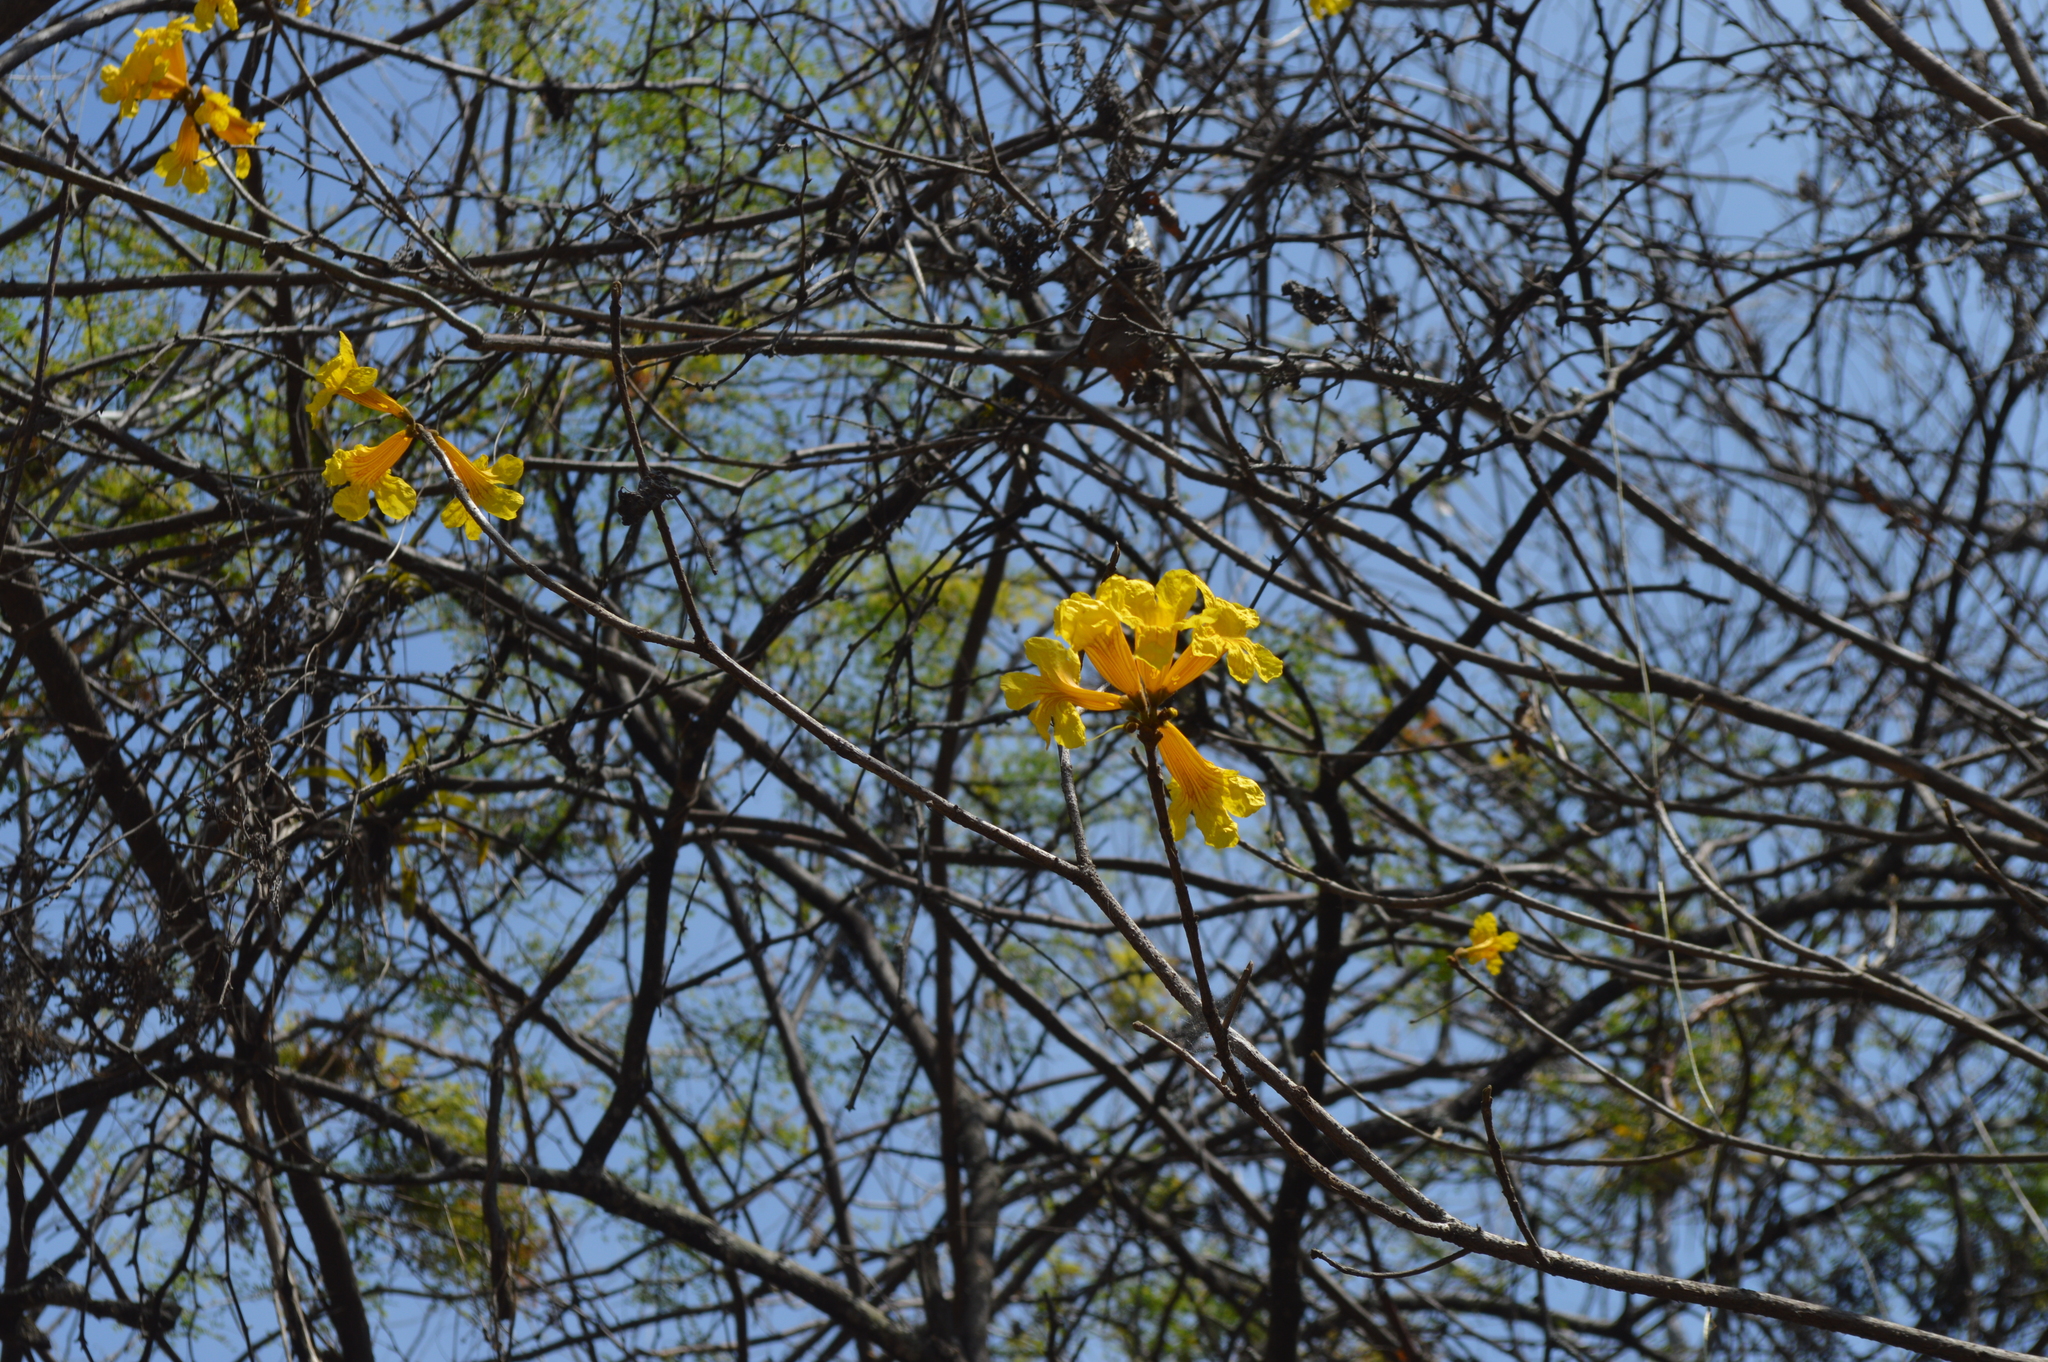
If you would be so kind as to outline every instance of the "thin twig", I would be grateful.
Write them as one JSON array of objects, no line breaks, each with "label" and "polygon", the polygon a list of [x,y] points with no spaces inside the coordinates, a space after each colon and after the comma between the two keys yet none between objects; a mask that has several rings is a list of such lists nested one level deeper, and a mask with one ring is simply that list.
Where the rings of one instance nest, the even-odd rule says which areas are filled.
[{"label": "thin twig", "polygon": [[1489,1151],[1498,1182],[1502,1189],[1513,1217],[1525,1240],[1533,1251],[1540,1271],[1545,1261],[1545,1254],[1537,1239],[1525,1210],[1518,1187],[1505,1159],[1493,1119],[1493,1090],[1489,1084],[1482,1092],[1481,1111]]},{"label": "thin twig", "polygon": [[1346,1276],[1376,1281],[1395,1280],[1420,1276],[1439,1269],[1468,1256],[1473,1250],[1460,1249],[1423,1266],[1403,1270],[1381,1271],[1354,1268],[1339,1261],[1319,1249],[1311,1250],[1311,1257],[1328,1265]]}]

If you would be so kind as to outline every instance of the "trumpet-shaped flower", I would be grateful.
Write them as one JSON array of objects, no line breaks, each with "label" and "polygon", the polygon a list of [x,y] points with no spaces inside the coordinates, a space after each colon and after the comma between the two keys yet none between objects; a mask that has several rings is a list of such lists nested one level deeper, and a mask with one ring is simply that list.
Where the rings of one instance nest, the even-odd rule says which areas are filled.
[{"label": "trumpet-shaped flower", "polygon": [[119,118],[133,118],[143,100],[176,98],[188,89],[189,75],[182,34],[194,30],[190,19],[181,17],[162,27],[136,30],[137,43],[121,64],[102,67],[102,100],[120,105]]},{"label": "trumpet-shaped flower", "polygon": [[324,466],[325,483],[338,488],[333,499],[334,509],[346,520],[359,521],[366,517],[373,501],[393,521],[405,519],[418,505],[418,492],[391,470],[410,447],[412,435],[402,430],[374,446],[359,446],[336,450]]},{"label": "trumpet-shaped flower", "polygon": [[1483,961],[1489,973],[1497,976],[1502,971],[1502,955],[1517,948],[1519,941],[1518,934],[1512,931],[1500,932],[1496,916],[1488,911],[1477,918],[1470,930],[1470,944],[1453,950],[1451,958],[1457,961]]},{"label": "trumpet-shaped flower", "polygon": [[1247,816],[1265,805],[1265,796],[1259,784],[1235,770],[1222,768],[1207,760],[1172,722],[1160,725],[1158,751],[1170,778],[1168,819],[1175,841],[1183,838],[1190,813],[1211,847],[1226,848],[1238,845],[1239,833],[1235,818]]},{"label": "trumpet-shaped flower", "polygon": [[358,364],[353,346],[345,334],[338,333],[339,353],[316,370],[315,377],[321,387],[308,399],[307,410],[314,413],[321,411],[338,396],[374,411],[409,419],[410,413],[403,405],[375,386],[377,370]]},{"label": "trumpet-shaped flower", "polygon": [[224,93],[205,87],[200,103],[191,115],[200,125],[210,129],[227,145],[236,149],[235,174],[238,179],[247,177],[250,167],[250,158],[245,148],[254,146],[256,137],[266,126],[263,122],[247,120]]},{"label": "trumpet-shaped flower", "polygon": [[1085,744],[1086,732],[1078,710],[1105,712],[1123,708],[1126,700],[1120,695],[1080,685],[1081,656],[1059,639],[1040,637],[1025,641],[1026,656],[1039,668],[1039,674],[1012,672],[1002,677],[1001,688],[1011,709],[1031,708],[1031,720],[1042,739],[1075,749]]},{"label": "trumpet-shaped flower", "polygon": [[194,26],[196,31],[208,31],[217,17],[228,30],[237,30],[239,26],[239,16],[235,0],[197,0],[194,13]]},{"label": "trumpet-shaped flower", "polygon": [[1232,677],[1241,683],[1249,683],[1255,675],[1262,683],[1278,679],[1285,669],[1282,661],[1262,645],[1250,639],[1247,634],[1260,623],[1257,612],[1247,607],[1223,600],[1210,593],[1208,607],[1188,624],[1192,631],[1191,650],[1199,654],[1224,657]]},{"label": "trumpet-shaped flower", "polygon": [[1158,669],[1137,658],[1124,631],[1123,620],[1112,607],[1100,598],[1077,592],[1057,607],[1054,626],[1059,635],[1091,661],[1100,675],[1111,686],[1131,697],[1159,697],[1165,694],[1158,684]]},{"label": "trumpet-shaped flower", "polygon": [[[500,456],[488,465],[473,462],[450,442],[436,434],[431,438],[449,460],[462,486],[479,509],[502,520],[510,521],[515,518],[524,501],[523,495],[510,487],[523,475],[523,460],[510,455]],[[471,542],[480,539],[483,532],[459,497],[450,501],[441,514],[441,523],[448,528],[461,530]]]},{"label": "trumpet-shaped flower", "polygon": [[206,192],[210,183],[209,168],[218,164],[215,154],[201,146],[199,126],[188,112],[183,118],[173,145],[158,158],[154,169],[167,185],[180,184],[189,192],[197,194]]}]

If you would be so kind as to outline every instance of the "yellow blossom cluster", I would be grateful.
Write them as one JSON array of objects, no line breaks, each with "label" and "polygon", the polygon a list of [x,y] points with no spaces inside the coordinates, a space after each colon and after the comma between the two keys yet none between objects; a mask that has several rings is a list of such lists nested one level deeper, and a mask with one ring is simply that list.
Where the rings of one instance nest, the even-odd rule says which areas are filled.
[{"label": "yellow blossom cluster", "polygon": [[[210,131],[219,142],[234,152],[234,175],[245,179],[251,167],[249,151],[266,125],[246,118],[223,93],[208,86],[193,90],[184,44],[184,34],[208,31],[216,21],[231,30],[239,27],[239,17],[234,0],[199,0],[193,18],[181,17],[161,27],[136,30],[136,44],[121,64],[102,67],[102,99],[119,106],[119,118],[134,118],[144,101],[157,100],[177,103],[184,113],[171,147],[158,158],[154,169],[167,185],[175,183],[194,193],[204,193],[210,185],[210,169],[220,164],[219,154],[202,143],[201,130]],[[310,11],[310,0],[302,0],[300,14]]]},{"label": "yellow blossom cluster", "polygon": [[182,34],[195,30],[192,20],[181,17],[162,27],[136,30],[137,44],[121,64],[102,67],[102,99],[120,105],[119,116],[124,119],[134,117],[144,100],[168,100],[180,98],[189,89],[189,75]]},{"label": "yellow blossom cluster", "polygon": [[[401,419],[403,428],[374,444],[335,449],[322,471],[326,484],[337,489],[332,506],[345,519],[358,522],[367,516],[373,504],[394,522],[408,518],[418,506],[418,492],[393,470],[418,438],[428,439],[447,460],[472,501],[483,511],[502,520],[514,520],[525,498],[511,486],[523,475],[523,460],[503,455],[486,464],[473,461],[442,435],[421,425],[406,406],[377,386],[377,371],[359,363],[353,346],[345,334],[338,335],[339,351],[315,372],[316,389],[306,407],[317,415],[338,397],[375,413]],[[463,532],[473,542],[483,533],[458,495],[445,506],[439,519],[444,526]]]},{"label": "yellow blossom cluster", "polygon": [[[1168,821],[1175,839],[1182,837],[1191,814],[1210,846],[1231,848],[1240,841],[1236,820],[1264,806],[1265,794],[1253,779],[1206,760],[1172,720],[1179,716],[1167,701],[1223,660],[1236,680],[1271,682],[1283,673],[1282,661],[1248,635],[1260,623],[1256,611],[1217,596],[1195,573],[1174,569],[1155,583],[1112,575],[1092,594],[1074,593],[1056,609],[1055,636],[1029,639],[1024,648],[1038,672],[1011,672],[1002,678],[1002,690],[1011,709],[1030,709],[1032,722],[1042,738],[1072,749],[1087,741],[1081,711],[1125,713],[1125,727],[1154,745],[1170,779]],[[1083,659],[1093,666],[1108,689],[1081,684]]]}]

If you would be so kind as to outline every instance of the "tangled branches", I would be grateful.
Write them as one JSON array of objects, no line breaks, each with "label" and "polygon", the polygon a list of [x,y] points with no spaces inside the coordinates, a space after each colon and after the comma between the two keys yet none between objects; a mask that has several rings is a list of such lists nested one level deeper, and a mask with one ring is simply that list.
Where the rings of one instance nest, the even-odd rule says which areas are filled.
[{"label": "tangled branches", "polygon": [[837,1358],[1355,1358],[2004,1357],[2040,1352],[2048,1251],[2048,650],[2040,467],[2048,98],[2021,15],[1768,7],[1180,3],[576,7],[550,0],[303,4],[0,8],[0,497],[0,755],[0,1056],[8,1205],[0,1357],[99,1355]]}]

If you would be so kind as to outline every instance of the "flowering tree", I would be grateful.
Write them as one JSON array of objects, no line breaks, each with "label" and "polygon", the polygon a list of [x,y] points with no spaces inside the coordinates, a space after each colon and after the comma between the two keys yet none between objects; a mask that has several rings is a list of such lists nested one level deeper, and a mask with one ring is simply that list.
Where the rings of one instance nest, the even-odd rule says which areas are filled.
[{"label": "flowering tree", "polygon": [[1,1102],[7,1187],[0,1362],[33,1357],[890,1359],[2007,1358],[2048,1349],[2048,852],[2048,477],[2035,461],[2048,287],[2048,99],[2028,13],[1840,7],[1195,1],[570,5],[557,0],[48,5],[0,3],[0,622]]}]

